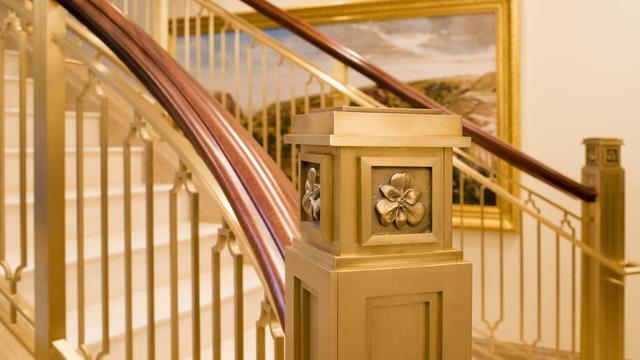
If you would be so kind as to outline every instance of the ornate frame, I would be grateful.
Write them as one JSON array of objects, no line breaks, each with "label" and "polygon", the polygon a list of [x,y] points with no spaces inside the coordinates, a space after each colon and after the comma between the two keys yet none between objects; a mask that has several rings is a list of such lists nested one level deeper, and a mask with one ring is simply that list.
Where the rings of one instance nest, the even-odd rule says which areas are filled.
[{"label": "ornate frame", "polygon": [[[494,13],[496,17],[496,53],[497,110],[498,114],[497,136],[515,146],[520,147],[520,40],[519,0],[404,0],[362,1],[356,0],[350,3],[287,9],[290,13],[315,25],[343,23],[365,20],[375,20],[398,19],[421,16],[437,16],[476,13]],[[506,230],[517,230],[519,222],[516,211],[510,206],[499,201],[496,207],[487,205],[482,212],[479,205],[464,205],[466,227],[475,227],[502,228]],[[500,161],[497,171],[511,178],[513,182],[499,180],[500,185],[517,194],[520,190],[512,183],[519,183],[520,172]],[[260,28],[276,28],[277,24],[256,12],[238,14]],[[491,215],[492,220],[496,220],[501,212],[504,216],[504,222],[501,226],[500,221],[481,221],[479,215],[482,213]],[[453,210],[454,218],[454,225],[460,225],[461,221],[459,217],[461,206],[454,204]]]}]

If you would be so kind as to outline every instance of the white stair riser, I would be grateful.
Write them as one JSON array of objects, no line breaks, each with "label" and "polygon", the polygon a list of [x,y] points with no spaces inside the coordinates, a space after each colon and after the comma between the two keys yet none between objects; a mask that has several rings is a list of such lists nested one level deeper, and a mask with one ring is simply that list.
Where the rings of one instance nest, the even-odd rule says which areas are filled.
[{"label": "white stair riser", "polygon": [[[100,151],[96,148],[92,148],[84,151],[84,188],[96,188],[100,186]],[[5,152],[5,188],[7,193],[15,192],[19,192],[20,181],[19,172],[19,153],[13,149]],[[124,179],[123,172],[124,155],[120,148],[110,148],[108,156],[108,184],[112,187],[117,186],[122,189]],[[139,148],[135,148],[131,153],[131,181],[133,186],[142,184],[144,179],[143,169],[144,163],[144,152]],[[74,193],[76,190],[76,169],[77,153],[73,150],[67,149],[65,161],[65,181],[68,191]],[[27,174],[26,180],[27,191],[32,192],[34,184],[34,173],[33,152],[28,149],[26,166]]]},{"label": "white stair riser", "polygon": [[[85,285],[84,289],[85,295],[85,305],[95,304],[101,301],[101,257],[93,257],[89,259],[85,258]],[[112,298],[124,296],[124,252],[109,255],[109,296]],[[154,251],[155,261],[155,285],[161,286],[169,283],[169,246],[168,241],[157,241],[162,243],[156,246]],[[146,248],[138,248],[132,250],[132,269],[133,279],[132,284],[134,293],[146,289]],[[77,262],[68,262],[66,269],[67,289],[67,309],[77,309]],[[179,241],[178,249],[179,279],[191,277],[191,241]],[[215,233],[201,239],[200,250],[200,268],[202,272],[210,271],[210,250],[217,237]],[[23,274],[18,291],[32,303],[34,298],[34,273],[32,269],[28,269]],[[231,265],[230,257],[224,256],[222,265],[223,267]],[[74,246],[72,251],[76,251]]]},{"label": "white stair riser", "polygon": [[4,63],[5,75],[17,76],[19,72],[19,60],[18,51],[14,50],[9,50],[5,49],[4,59]]},{"label": "white stair riser", "polygon": [[[19,80],[17,75],[13,76],[5,76],[4,80],[5,82],[5,108],[19,108]],[[26,109],[33,109],[34,103],[33,78],[26,78]]]},{"label": "white stair riser", "polygon": [[[85,238],[100,235],[100,196],[86,196],[84,204],[84,228]],[[19,232],[19,208],[17,204],[11,204],[5,207],[6,215],[6,235],[7,255],[10,256],[19,246],[18,236]],[[121,192],[109,195],[109,233],[124,233],[124,199]],[[143,229],[145,225],[146,212],[145,191],[134,191],[131,196],[132,229]],[[154,197],[154,225],[169,224],[169,202],[168,189],[163,188],[156,191]],[[76,199],[68,199],[66,203],[66,239],[73,239],[77,238],[76,223]],[[29,202],[27,208],[28,231],[29,249],[33,249],[33,204]],[[188,203],[185,197],[180,197],[178,204],[178,220],[188,219]]]},{"label": "white stair riser", "polygon": [[[9,109],[5,111],[5,148],[19,148],[19,133],[20,119],[18,109]],[[94,112],[85,112],[84,119],[84,147],[99,147],[99,115]],[[65,143],[67,147],[75,147],[76,143],[76,113],[73,111],[67,111],[65,114]],[[30,148],[33,147],[34,136],[33,119],[33,111],[27,111],[26,122],[26,146]]]},{"label": "white stair riser", "polygon": [[[257,289],[244,293],[245,306],[244,319],[244,329],[255,327],[255,321],[259,318],[260,302],[264,296],[262,289]],[[170,360],[170,324],[168,320],[157,322],[155,327],[156,343],[156,360]],[[179,325],[180,357],[190,356],[192,352],[191,335],[192,317],[190,312],[181,316]],[[223,301],[221,308],[222,317],[221,326],[221,337],[222,341],[232,338],[234,330],[233,323],[234,308],[233,303],[233,298],[228,298]],[[211,332],[212,316],[211,306],[201,306],[201,346],[203,350],[212,346]],[[134,359],[147,359],[147,332],[143,329],[134,334]],[[111,339],[111,346],[110,359],[120,359],[124,358],[125,345],[124,336]],[[89,346],[94,351],[99,351],[100,343]],[[100,324],[97,316],[95,326]]]}]

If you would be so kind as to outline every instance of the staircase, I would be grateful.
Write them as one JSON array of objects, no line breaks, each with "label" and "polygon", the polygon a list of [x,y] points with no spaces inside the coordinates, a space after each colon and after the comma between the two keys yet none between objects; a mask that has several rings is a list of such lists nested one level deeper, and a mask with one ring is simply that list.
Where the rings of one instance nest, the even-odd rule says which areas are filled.
[{"label": "staircase", "polygon": [[[67,215],[66,230],[67,328],[70,343],[75,344],[78,340],[79,289],[82,289],[85,319],[83,348],[89,353],[96,354],[102,350],[101,291],[101,254],[102,238],[100,218],[101,210],[100,171],[100,113],[95,111],[83,111],[83,143],[82,154],[84,170],[82,196],[84,210],[83,231],[84,235],[82,264],[78,262],[77,211],[78,202],[77,171],[78,148],[76,148],[77,114],[74,107],[69,107],[65,114],[66,155],[65,159],[66,205],[64,210]],[[125,302],[124,273],[125,252],[124,233],[124,148],[114,139],[108,149],[108,217],[109,303],[110,313],[109,322],[111,346],[109,359],[125,358],[125,339],[124,306]],[[5,71],[5,183],[6,259],[10,265],[19,263],[20,255],[20,213],[20,162],[19,57],[16,51],[7,50],[4,55]],[[171,358],[161,345],[169,343],[170,312],[169,235],[169,193],[174,184],[168,182],[153,184],[154,219],[155,291],[156,295],[155,324],[158,359]],[[132,305],[134,309],[145,309],[147,299],[146,274],[146,256],[144,156],[144,148],[140,145],[131,148],[131,208],[133,212],[131,253],[132,273]],[[27,168],[26,186],[27,236],[27,265],[18,284],[18,293],[28,304],[35,304],[35,284],[33,244],[33,111],[33,78],[27,78],[26,151],[24,155]],[[221,220],[219,211],[209,203],[206,212],[210,221],[200,223],[200,289],[201,293],[199,315],[203,324],[202,333],[211,334],[212,314],[210,250],[218,241]],[[187,329],[192,320],[190,251],[191,241],[186,199],[180,198],[177,243],[178,262],[179,327]],[[247,308],[245,325],[248,356],[255,350],[255,334],[254,323],[260,316],[260,304],[264,297],[261,284],[251,265],[243,264],[243,295]],[[224,282],[221,289],[222,309],[222,353],[226,358],[234,353],[233,322],[228,319],[233,312],[233,282]],[[133,336],[133,354],[135,358],[147,358],[147,320],[145,311],[135,311],[132,318]],[[30,355],[26,347],[12,337],[1,336],[8,341],[6,348],[14,352],[2,351],[0,358],[15,359]],[[228,252],[221,254],[221,278],[233,278],[233,258]],[[191,358],[190,335],[187,330],[181,337],[181,358]],[[158,168],[177,168],[177,162],[159,156],[155,161]],[[211,336],[202,338],[202,357],[211,358]],[[127,128],[110,129],[110,138],[127,132]],[[78,65],[71,63],[69,71],[78,72]],[[70,92],[79,92],[70,84]],[[78,283],[79,276],[84,278],[83,284]],[[9,330],[3,327],[2,334]]]},{"label": "staircase", "polygon": [[[264,358],[284,359],[285,281],[284,248],[299,236],[299,197],[294,188],[306,179],[298,173],[301,148],[285,142],[295,115],[326,107],[356,105],[371,109],[342,108],[349,113],[380,111],[384,104],[346,81],[342,81],[211,0],[115,2],[117,11],[104,0],[17,1],[1,0],[0,16],[5,26],[0,39],[4,52],[4,136],[2,197],[4,236],[0,242],[0,345],[0,358],[49,358],[51,349],[64,359],[137,359]],[[578,183],[466,122],[465,131],[482,151],[481,156],[453,148],[454,187],[444,192],[457,200],[450,217],[455,227],[449,250],[463,249],[465,260],[473,263],[473,357],[479,359],[570,358],[596,353],[602,336],[592,335],[624,323],[624,312],[589,302],[591,287],[605,278],[620,286],[598,298],[620,300],[627,276],[640,273],[640,267],[599,243],[620,241],[596,232],[596,224],[620,230],[623,226],[599,212],[602,200],[618,205],[621,199],[590,182]],[[417,92],[263,0],[243,1],[322,50],[345,71],[357,71],[413,106],[429,108],[423,114],[452,114],[440,104]],[[37,93],[50,113],[38,119],[55,119],[60,132],[39,133],[47,147],[64,138],[65,145],[45,158],[34,144]],[[596,152],[603,152],[619,172],[619,143],[588,141],[587,171],[596,171]],[[65,213],[65,238],[53,232],[35,234],[35,210],[46,211],[47,219]],[[55,210],[36,204],[36,191],[54,195],[64,179],[64,193]],[[34,186],[35,169],[50,169],[46,192]],[[617,358],[623,342],[618,338],[605,341],[608,358]],[[33,22],[47,14],[45,46]],[[593,327],[592,314],[606,314],[606,326]],[[36,253],[49,257],[42,268],[34,268]],[[65,109],[54,95],[65,84]],[[58,316],[53,305],[65,306],[66,316]],[[467,186],[477,190],[472,199],[465,197]],[[43,74],[49,81],[43,96],[42,78]],[[532,176],[520,182],[521,171]],[[49,60],[46,67],[36,54]],[[593,339],[580,344],[580,336]]]}]

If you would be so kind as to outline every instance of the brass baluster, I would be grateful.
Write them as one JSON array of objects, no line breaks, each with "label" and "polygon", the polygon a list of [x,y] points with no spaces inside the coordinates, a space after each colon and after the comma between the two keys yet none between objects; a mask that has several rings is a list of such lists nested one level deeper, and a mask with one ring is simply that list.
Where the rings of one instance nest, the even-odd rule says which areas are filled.
[{"label": "brass baluster", "polygon": [[109,354],[110,350],[109,304],[109,208],[108,210],[109,196],[108,191],[109,187],[108,164],[109,151],[108,146],[108,119],[109,101],[100,84],[96,84],[96,92],[99,98],[100,113],[99,118],[99,124],[100,168],[100,202],[101,212],[100,216],[101,240],[101,251],[100,258],[101,268],[102,332],[102,350],[97,356],[98,359]]},{"label": "brass baluster", "polygon": [[209,88],[211,89],[212,95],[215,91],[215,30],[215,15],[212,13],[209,14],[208,31],[208,43],[209,71],[210,80]]},{"label": "brass baluster", "polygon": [[132,225],[131,196],[131,147],[138,135],[138,129],[142,124],[142,120],[139,114],[135,111],[133,123],[132,121],[129,131],[123,143],[123,167],[124,181],[123,185],[124,207],[124,260],[125,310],[125,359],[130,360],[133,358],[133,329],[132,320],[133,316],[132,301],[133,288],[132,285]]},{"label": "brass baluster", "polygon": [[190,0],[184,0],[184,18],[183,23],[184,25],[183,29],[184,39],[184,50],[183,48],[184,64],[185,70],[190,73],[191,71],[191,57],[190,34]]},{"label": "brass baluster", "polygon": [[305,114],[309,113],[310,108],[309,89],[309,88],[313,82],[314,78],[313,75],[310,75],[305,83],[304,92],[304,112]]},{"label": "brass baluster", "polygon": [[217,241],[211,250],[212,266],[211,272],[212,276],[212,337],[213,359],[216,360],[221,360],[221,283],[221,263],[220,254],[221,252],[227,244],[228,240],[232,235],[226,222],[223,219],[222,226],[218,232]]},{"label": "brass baluster", "polygon": [[285,60],[284,57],[281,56],[277,64],[275,71],[275,138],[275,157],[277,165],[282,169],[282,145],[281,124],[282,120],[280,95],[281,95],[280,85],[281,85],[280,81],[281,67]]},{"label": "brass baluster", "polygon": [[[19,188],[20,238],[20,261],[13,274],[10,284],[10,291],[12,295],[17,294],[17,283],[20,281],[22,272],[28,265],[28,246],[27,233],[28,229],[27,208],[27,127],[27,63],[28,59],[27,44],[28,31],[23,24],[18,22],[19,45],[19,142],[19,174],[20,184]],[[17,320],[17,310],[15,306],[11,306],[10,322],[14,325]]]},{"label": "brass baluster", "polygon": [[252,39],[250,43],[246,49],[247,82],[247,128],[249,133],[253,138],[254,124],[253,94],[253,48],[256,44],[255,39]]},{"label": "brass baluster", "polygon": [[262,125],[262,145],[264,150],[268,151],[268,115],[267,92],[267,68],[266,49],[265,45],[262,45],[261,58],[261,87],[262,109],[262,115],[261,119]]},{"label": "brass baluster", "polygon": [[244,309],[243,307],[244,303],[243,268],[244,258],[237,239],[233,235],[228,238],[228,248],[233,258],[234,280],[234,330],[235,352],[235,360],[244,360]]},{"label": "brass baluster", "polygon": [[220,72],[221,82],[220,86],[221,102],[222,106],[226,109],[227,102],[227,98],[226,81],[227,74],[226,73],[227,69],[226,48],[226,34],[229,25],[225,22],[223,26],[220,30]]},{"label": "brass baluster", "polygon": [[[5,111],[3,110],[0,113],[0,267],[4,270],[4,274],[7,279],[11,277],[11,270],[10,266],[7,262],[6,255],[6,236],[5,232],[6,228],[5,215],[6,217],[5,206],[5,133]],[[6,19],[0,31],[0,110],[5,108],[5,50],[6,32],[10,22]],[[11,18],[9,13],[6,18]]]},{"label": "brass baluster", "polygon": [[240,121],[240,109],[239,104],[240,100],[239,95],[240,97],[240,33],[238,28],[234,28],[234,93],[234,103],[233,101],[234,109],[234,115],[237,120]]},{"label": "brass baluster", "polygon": [[[290,61],[291,83],[291,88],[290,111],[290,125],[289,129],[291,130],[293,127],[294,118],[297,112],[296,105],[296,80],[294,64]],[[297,153],[296,154],[297,148],[295,144],[290,144],[290,176],[292,183],[297,184],[297,159],[296,161]]]},{"label": "brass baluster", "polygon": [[201,6],[199,11],[196,16],[195,23],[195,58],[196,56],[195,63],[195,73],[198,80],[202,79],[202,44],[201,23],[201,19],[204,13],[204,7]]},{"label": "brass baluster", "polygon": [[151,0],[143,0],[144,2],[144,28],[147,33],[151,34],[152,29],[151,26]]},{"label": "brass baluster", "polygon": [[85,98],[92,91],[94,84],[94,75],[89,72],[89,78],[76,100],[76,203],[76,225],[77,259],[76,263],[77,269],[77,290],[78,332],[78,347],[84,351],[85,339],[85,280],[84,245],[85,241],[84,228],[84,128],[84,106]]}]

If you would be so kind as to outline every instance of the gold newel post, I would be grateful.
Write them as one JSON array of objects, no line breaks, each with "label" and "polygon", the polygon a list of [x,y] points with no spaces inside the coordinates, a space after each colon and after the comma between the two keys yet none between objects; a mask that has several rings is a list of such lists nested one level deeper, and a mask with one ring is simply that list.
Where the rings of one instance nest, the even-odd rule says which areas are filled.
[{"label": "gold newel post", "polygon": [[[585,243],[612,260],[621,262],[625,260],[624,211],[625,207],[624,171],[621,166],[620,157],[621,139],[601,139],[591,138],[584,141],[586,148],[586,163],[582,171],[583,184],[597,189],[597,200],[593,203],[583,203],[583,218],[587,220],[583,224],[582,235]],[[581,359],[624,359],[624,278],[599,264],[593,257],[583,255],[582,262],[581,332]]]},{"label": "gold newel post", "polygon": [[343,107],[323,110],[296,117],[290,134],[284,141],[300,145],[299,180],[301,235],[286,252],[286,359],[386,360],[391,359],[471,359],[471,264],[462,260],[462,250],[452,249],[452,147],[468,147],[471,139],[462,136],[461,118],[428,110],[406,109],[377,109]]}]

